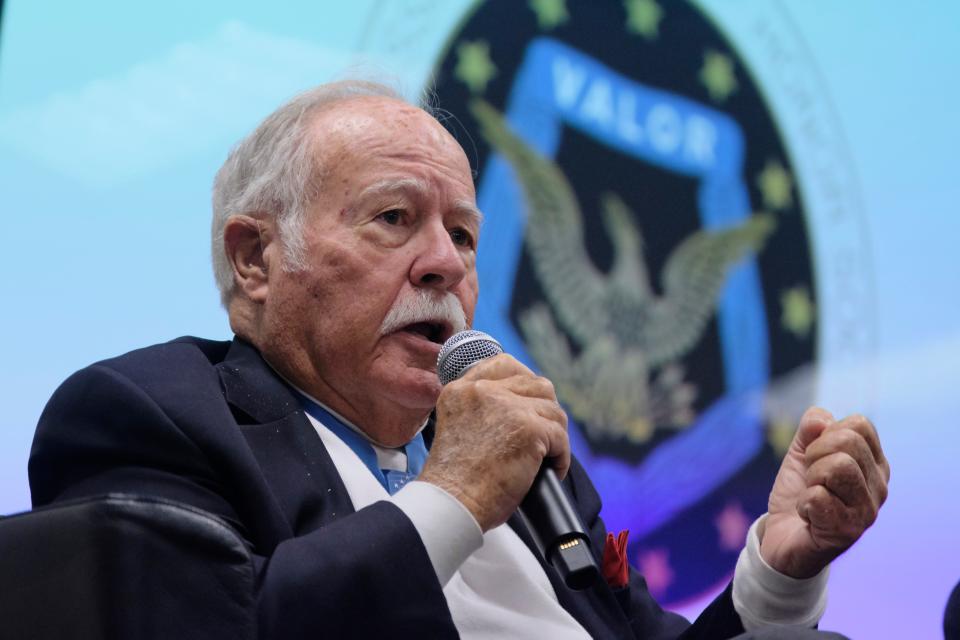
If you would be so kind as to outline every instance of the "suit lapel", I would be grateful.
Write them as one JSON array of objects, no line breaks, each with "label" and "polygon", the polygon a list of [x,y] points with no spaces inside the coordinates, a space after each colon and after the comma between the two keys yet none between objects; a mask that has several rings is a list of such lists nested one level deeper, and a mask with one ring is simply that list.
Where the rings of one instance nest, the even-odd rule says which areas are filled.
[{"label": "suit lapel", "polygon": [[234,413],[242,433],[259,464],[265,479],[290,525],[292,536],[304,535],[340,517],[355,512],[352,503],[329,455],[303,410],[296,392],[286,385],[266,363],[256,349],[240,339],[235,339],[224,360],[218,367],[226,398]]},{"label": "suit lapel", "polygon": [[[303,535],[355,511],[334,464],[302,408],[298,396],[266,363],[253,346],[236,338],[223,361],[218,367],[226,398],[271,490],[291,527],[290,536]],[[569,590],[554,568],[546,564],[522,519],[515,513],[507,522],[538,560],[551,583],[561,605],[594,637],[631,637],[632,631],[611,590],[604,582],[582,592]],[[433,435],[433,419],[423,433],[429,444]]]}]

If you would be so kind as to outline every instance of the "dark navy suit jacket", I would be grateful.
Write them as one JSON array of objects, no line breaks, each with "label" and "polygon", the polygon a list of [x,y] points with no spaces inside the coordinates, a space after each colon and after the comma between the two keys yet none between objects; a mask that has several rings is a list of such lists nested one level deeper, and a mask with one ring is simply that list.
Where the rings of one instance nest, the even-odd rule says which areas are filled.
[{"label": "dark navy suit jacket", "polygon": [[[401,510],[385,501],[355,511],[331,459],[305,415],[297,396],[266,364],[254,347],[242,341],[217,342],[193,338],[183,338],[92,365],[71,376],[55,393],[40,419],[28,465],[34,506],[112,492],[160,496],[197,507],[224,519],[247,540],[258,570],[258,619],[263,638],[327,637],[385,637],[452,638],[458,636],[442,591],[419,535]],[[616,591],[601,583],[584,592],[572,592],[540,559],[561,603],[595,638],[726,638],[744,631],[732,605],[729,587],[693,624],[662,610],[651,598],[642,577],[633,571],[630,586]],[[565,482],[591,534],[598,555],[606,533],[599,514],[601,500],[581,467],[575,462]],[[516,515],[509,523],[527,545],[534,549],[529,533]]]}]

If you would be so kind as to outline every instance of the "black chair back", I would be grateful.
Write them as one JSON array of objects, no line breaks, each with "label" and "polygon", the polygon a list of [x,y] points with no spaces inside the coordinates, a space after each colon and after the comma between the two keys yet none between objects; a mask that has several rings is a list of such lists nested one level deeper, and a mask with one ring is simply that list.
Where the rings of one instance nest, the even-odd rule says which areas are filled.
[{"label": "black chair back", "polygon": [[0,637],[40,639],[67,638],[167,639],[178,638],[256,638],[255,572],[251,556],[241,538],[222,521],[202,511],[172,501],[119,494],[68,502],[0,519]]}]

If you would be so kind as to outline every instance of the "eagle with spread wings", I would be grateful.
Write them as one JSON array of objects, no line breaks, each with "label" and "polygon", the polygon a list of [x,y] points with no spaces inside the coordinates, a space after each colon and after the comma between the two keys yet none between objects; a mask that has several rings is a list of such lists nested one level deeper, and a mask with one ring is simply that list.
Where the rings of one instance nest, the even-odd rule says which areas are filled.
[{"label": "eagle with spread wings", "polygon": [[585,248],[582,214],[573,189],[559,167],[512,132],[501,113],[478,98],[470,106],[485,139],[512,167],[525,197],[527,219],[525,241],[529,257],[548,304],[538,303],[520,313],[520,328],[531,356],[547,377],[554,381],[559,399],[595,437],[625,437],[636,444],[648,440],[657,427],[681,428],[692,422],[696,388],[684,379],[685,373],[679,360],[695,346],[715,311],[718,295],[731,268],[750,253],[759,251],[776,225],[770,214],[753,215],[740,225],[720,230],[700,230],[691,234],[670,252],[660,275],[660,295],[653,290],[645,259],[643,237],[630,208],[616,195],[608,192],[600,200],[602,220],[613,247],[613,265],[606,274],[596,267]]}]

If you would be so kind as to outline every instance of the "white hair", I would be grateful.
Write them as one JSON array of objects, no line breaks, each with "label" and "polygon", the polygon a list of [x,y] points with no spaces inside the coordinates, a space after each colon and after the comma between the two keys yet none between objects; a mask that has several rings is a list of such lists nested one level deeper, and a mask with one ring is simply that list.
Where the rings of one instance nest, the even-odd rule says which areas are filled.
[{"label": "white hair", "polygon": [[344,80],[319,86],[294,97],[271,114],[250,134],[233,148],[214,179],[212,198],[213,215],[211,236],[213,269],[222,304],[227,308],[235,290],[233,269],[224,247],[224,230],[230,217],[244,214],[275,219],[279,238],[283,248],[282,268],[294,271],[305,268],[303,230],[306,209],[318,192],[321,170],[316,161],[318,143],[307,133],[314,115],[323,108],[348,99],[367,96],[384,97],[406,101],[398,91],[384,84],[363,80]]}]

